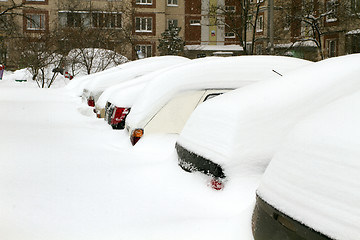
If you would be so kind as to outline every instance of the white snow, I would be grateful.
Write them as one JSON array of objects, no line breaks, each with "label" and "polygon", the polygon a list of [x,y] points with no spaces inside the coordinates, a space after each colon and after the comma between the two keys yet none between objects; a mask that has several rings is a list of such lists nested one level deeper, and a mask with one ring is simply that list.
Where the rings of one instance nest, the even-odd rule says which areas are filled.
[{"label": "white snow", "polygon": [[153,71],[168,67],[172,65],[178,64],[187,60],[186,58],[177,56],[162,56],[158,57],[154,57],[137,60],[130,63],[126,63],[125,65],[130,64],[126,68],[99,76],[86,83],[83,91],[87,91],[89,95],[92,95],[95,99],[96,102],[103,91],[107,88],[117,84],[131,80],[144,75]]},{"label": "white snow", "polygon": [[223,166],[226,176],[256,174],[262,173],[286,135],[298,121],[325,105],[343,96],[360,89],[360,83],[359,79],[360,69],[358,65],[360,61],[360,54],[346,56],[329,59],[312,64],[281,78],[260,82],[225,94],[203,103],[195,110],[186,124],[178,140],[183,147]]},{"label": "white snow", "polygon": [[148,82],[153,80],[160,74],[171,69],[190,63],[190,59],[182,58],[180,63],[174,65],[170,64],[171,66],[164,68],[160,68],[160,69],[136,78],[131,81],[127,81],[113,86],[106,89],[101,95],[96,103],[97,107],[101,108],[105,108],[106,102],[108,101],[117,106],[127,107],[131,107],[141,93],[141,90],[145,87]]},{"label": "white snow", "polygon": [[359,124],[360,118],[360,91],[350,96],[341,99],[328,106],[296,125],[279,151],[275,154],[264,175],[257,193],[266,201],[284,213],[312,228],[334,239],[341,240],[354,240],[360,237],[360,173],[360,150],[359,146],[360,132]]},{"label": "white snow", "polygon": [[185,50],[193,50],[210,51],[243,51],[243,47],[242,47],[238,45],[207,45],[203,44],[205,45],[187,45],[185,46]]},{"label": "white snow", "polygon": [[[11,88],[15,87],[30,88],[38,87],[36,81],[32,80],[32,74],[26,69],[22,69],[14,71],[9,71],[5,70],[2,80],[0,80],[0,87],[7,87]],[[69,79],[67,79],[63,76],[59,74],[58,74],[53,83],[51,87],[52,88],[60,88],[65,86],[69,83]],[[52,78],[52,73],[50,69],[51,74],[49,73],[46,75],[47,79]],[[17,80],[27,80],[25,81],[15,81]]]},{"label": "white snow", "polygon": [[[256,179],[249,178],[232,181],[223,191],[215,191],[205,185],[208,180],[202,176],[190,175],[178,168],[174,145],[177,135],[167,136],[161,135],[146,137],[138,146],[132,147],[124,131],[114,131],[103,121],[89,116],[83,110],[80,99],[66,89],[24,89],[14,84],[11,88],[0,85],[0,136],[0,240],[69,240],[130,239],[134,240],[203,239],[236,239],[251,240],[251,217],[254,195],[248,191],[258,184]],[[199,176],[203,181],[198,181]]]},{"label": "white snow", "polygon": [[160,109],[172,98],[178,94],[185,91],[208,89],[227,88],[231,89],[241,87],[253,82],[279,77],[273,70],[283,74],[290,70],[311,64],[311,62],[299,59],[287,57],[261,56],[242,56],[240,57],[229,57],[223,58],[213,57],[194,60],[191,63],[160,74],[157,78],[150,82],[138,98],[126,120],[126,124],[132,128],[143,128],[156,112]]}]

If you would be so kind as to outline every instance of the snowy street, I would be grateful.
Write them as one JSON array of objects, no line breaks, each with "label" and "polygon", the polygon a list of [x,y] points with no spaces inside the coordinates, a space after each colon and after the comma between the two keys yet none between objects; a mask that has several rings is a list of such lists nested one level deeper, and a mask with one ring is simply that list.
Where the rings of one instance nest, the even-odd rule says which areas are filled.
[{"label": "snowy street", "polygon": [[0,91],[0,142],[0,240],[28,240],[107,239],[228,239],[252,239],[250,221],[258,176],[230,180],[223,191],[216,191],[207,186],[207,179],[200,174],[188,174],[178,167],[174,144],[177,136],[150,136],[145,138],[137,146],[132,147],[126,133],[121,130],[115,131],[101,119],[97,119],[90,109],[81,103],[80,98],[76,98],[64,89],[11,88],[3,87]]}]

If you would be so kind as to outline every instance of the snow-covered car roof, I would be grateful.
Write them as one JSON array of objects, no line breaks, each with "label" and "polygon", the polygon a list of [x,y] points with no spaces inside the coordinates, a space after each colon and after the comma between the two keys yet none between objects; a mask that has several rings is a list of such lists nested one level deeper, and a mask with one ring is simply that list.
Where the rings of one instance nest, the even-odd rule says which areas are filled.
[{"label": "snow-covered car roof", "polygon": [[177,141],[182,147],[222,166],[227,176],[240,173],[245,169],[250,170],[248,165],[258,166],[252,170],[258,173],[263,171],[286,135],[298,121],[325,105],[345,95],[360,89],[360,83],[359,79],[360,69],[358,65],[360,61],[360,54],[355,54],[325,60],[312,64],[281,78],[261,82],[239,89],[235,90],[203,103],[194,111],[184,127]]},{"label": "snow-covered car roof", "polygon": [[227,57],[221,58],[213,57],[194,60],[188,64],[163,73],[157,76],[157,78],[150,82],[138,98],[133,107],[131,112],[127,118],[127,124],[131,127],[143,127],[155,113],[173,97],[180,92],[194,90],[227,88],[231,89],[241,87],[250,83],[270,78],[279,77],[278,73],[282,74],[300,67],[311,64],[311,62],[295,58],[275,56],[242,56],[238,57]]},{"label": "snow-covered car roof", "polygon": [[333,239],[344,240],[352,240],[359,239],[360,233],[360,173],[360,150],[359,146],[360,132],[359,124],[360,120],[360,92],[356,92],[329,105],[302,121],[294,127],[281,148],[275,155],[264,174],[257,192],[260,197],[275,208],[298,221],[319,232]]},{"label": "snow-covered car roof", "polygon": [[160,56],[158,57],[154,57],[142,59],[127,63],[123,67],[118,69],[118,71],[111,72],[97,77],[88,82],[85,87],[89,92],[102,92],[107,88],[116,84],[136,78],[148,73],[176,64],[189,60],[183,57],[177,56]]},{"label": "snow-covered car roof", "polygon": [[119,71],[119,69],[124,69],[124,66],[122,65],[126,65],[129,63],[125,63],[127,64],[124,64],[104,70],[103,71],[87,75],[77,76],[72,79],[66,86],[66,88],[70,89],[76,96],[80,96],[82,94],[83,90],[87,83],[93,79],[100,78],[102,77],[100,76],[105,76],[114,72]]},{"label": "snow-covered car roof", "polygon": [[183,65],[188,63],[192,60],[184,58],[179,64],[172,65],[168,67],[160,69],[136,78],[131,81],[127,81],[113,86],[106,89],[101,95],[96,103],[97,107],[105,108],[106,102],[108,101],[117,106],[127,107],[131,107],[137,98],[141,90],[145,87],[148,82],[156,78],[160,74],[164,72]]}]

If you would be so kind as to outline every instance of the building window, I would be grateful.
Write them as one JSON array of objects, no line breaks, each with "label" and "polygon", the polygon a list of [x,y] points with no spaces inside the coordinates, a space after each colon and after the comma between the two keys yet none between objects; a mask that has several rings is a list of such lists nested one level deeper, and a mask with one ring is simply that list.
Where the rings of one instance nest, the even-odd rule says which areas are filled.
[{"label": "building window", "polygon": [[44,14],[37,14],[33,13],[35,14],[27,14],[25,15],[26,19],[26,30],[42,30],[42,31],[46,29],[45,25],[46,21],[46,15]]},{"label": "building window", "polygon": [[337,40],[328,40],[328,57],[333,57],[337,56]]},{"label": "building window", "polygon": [[136,44],[135,49],[139,58],[143,57],[147,58],[145,57],[152,57],[152,45],[137,45]]},{"label": "building window", "polygon": [[169,30],[171,27],[171,26],[176,28],[177,26],[178,28],[178,20],[176,19],[168,19],[168,24],[167,25]]},{"label": "building window", "polygon": [[138,17],[135,18],[136,32],[152,32],[152,18]]},{"label": "building window", "polygon": [[85,27],[90,28],[88,27],[101,28],[121,28],[122,21],[122,17],[121,13],[97,12],[82,12],[84,11],[79,12],[73,11],[74,12],[60,11],[59,14],[59,22],[62,27]]},{"label": "building window", "polygon": [[48,4],[48,0],[23,0],[23,3],[30,4],[42,4],[40,5]]},{"label": "building window", "polygon": [[351,0],[351,8],[353,13],[360,13],[360,0]]},{"label": "building window", "polygon": [[248,15],[247,17],[246,28],[247,31],[251,31],[252,29],[252,15]]},{"label": "building window", "polygon": [[121,17],[122,17],[120,13],[110,13],[98,12],[94,12],[96,13],[92,13],[92,26],[96,28],[121,28]]},{"label": "building window", "polygon": [[152,0],[136,0],[136,4],[143,5],[152,5]]},{"label": "building window", "polygon": [[233,32],[225,32],[225,38],[235,38],[235,33]]},{"label": "building window", "polygon": [[256,27],[256,32],[263,32],[264,28],[264,18],[261,14],[260,16],[258,16]]},{"label": "building window", "polygon": [[355,34],[353,35],[347,35],[346,38],[346,45],[347,53],[349,54],[356,53],[360,53],[360,34]]},{"label": "building window", "polygon": [[200,26],[201,25],[200,20],[190,20],[190,25],[193,26]]},{"label": "building window", "polygon": [[234,6],[225,6],[225,10],[226,12],[231,13],[232,11],[232,13],[236,12],[236,7]]},{"label": "building window", "polygon": [[178,6],[178,0],[167,0],[167,5],[170,6]]},{"label": "building window", "polygon": [[337,20],[337,8],[338,4],[337,0],[330,0],[326,2],[326,10],[328,14],[326,16],[326,22],[336,22]]}]

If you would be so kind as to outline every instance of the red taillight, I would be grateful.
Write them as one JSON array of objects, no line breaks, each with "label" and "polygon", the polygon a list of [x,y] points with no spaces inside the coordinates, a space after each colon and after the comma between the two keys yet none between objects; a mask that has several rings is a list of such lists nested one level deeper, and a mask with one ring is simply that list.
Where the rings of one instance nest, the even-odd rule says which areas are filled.
[{"label": "red taillight", "polygon": [[127,108],[121,108],[115,107],[114,110],[111,120],[111,125],[115,125],[119,123],[124,120],[125,120],[126,117],[129,112],[129,109]]},{"label": "red taillight", "polygon": [[144,133],[143,129],[135,129],[131,134],[130,138],[132,145],[135,145],[140,139],[143,135]]},{"label": "red taillight", "polygon": [[95,102],[93,97],[89,97],[87,102],[88,104],[88,106],[93,107],[95,107]]},{"label": "red taillight", "polygon": [[224,188],[224,184],[223,181],[222,181],[218,179],[214,178],[212,179],[211,180],[210,185],[213,189],[218,190],[222,190]]}]

